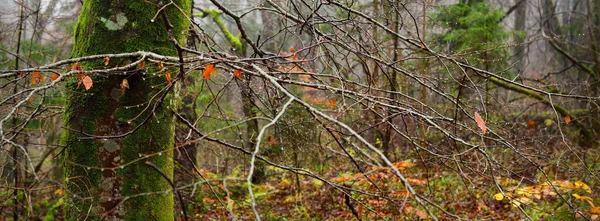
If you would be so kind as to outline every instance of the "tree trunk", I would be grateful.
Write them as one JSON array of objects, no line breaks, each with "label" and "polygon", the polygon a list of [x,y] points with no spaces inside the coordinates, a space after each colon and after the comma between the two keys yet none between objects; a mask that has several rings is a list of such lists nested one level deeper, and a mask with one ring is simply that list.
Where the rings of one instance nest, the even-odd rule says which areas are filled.
[{"label": "tree trunk", "polygon": [[[515,35],[515,41],[516,45],[514,49],[514,58],[515,58],[514,62],[516,62],[513,69],[516,76],[519,76],[523,71],[524,64],[523,64],[525,53],[525,45],[524,45],[526,37],[526,32],[522,35],[519,34]],[[525,23],[527,16],[526,11],[527,13],[527,3],[525,0],[521,0],[524,1],[516,4],[518,4],[515,15],[514,26],[514,31],[525,32]]]},{"label": "tree trunk", "polygon": [[[172,91],[159,105],[159,99],[150,98],[165,91],[153,85],[165,85],[165,79],[161,75],[153,76],[144,70],[128,70],[126,75],[92,76],[94,85],[88,92],[77,86],[76,80],[66,85],[67,91],[61,144],[66,146],[64,155],[65,165],[65,185],[67,189],[68,204],[65,208],[66,220],[100,220],[174,220],[174,203],[173,194],[163,193],[172,189],[168,182],[160,174],[143,163],[149,160],[172,179],[173,169],[174,118],[170,110],[175,110]],[[153,18],[160,7],[149,2],[129,0],[117,1],[85,0],[75,31],[75,42],[72,56],[76,57],[109,53],[120,53],[138,51],[150,51],[166,55],[176,55],[177,51],[169,39],[165,23],[161,16]],[[173,27],[174,38],[184,43],[189,22],[183,12],[190,12],[191,2],[186,0],[171,1],[183,10],[179,10],[174,6],[168,6],[164,9]],[[141,125],[134,133],[115,139],[98,139],[92,136],[117,136],[133,130]],[[81,64],[86,69],[102,67],[103,61]],[[115,59],[110,60],[110,66],[122,65],[132,61]],[[121,92],[119,86],[123,79],[128,79],[130,88]],[[149,73],[157,72],[156,67],[147,67]]]}]

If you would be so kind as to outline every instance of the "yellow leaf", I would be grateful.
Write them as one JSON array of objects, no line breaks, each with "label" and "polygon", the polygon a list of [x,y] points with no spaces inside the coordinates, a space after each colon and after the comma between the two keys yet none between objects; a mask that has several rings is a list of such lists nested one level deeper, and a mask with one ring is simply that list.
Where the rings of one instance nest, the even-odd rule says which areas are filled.
[{"label": "yellow leaf", "polygon": [[521,204],[521,202],[517,200],[515,200],[511,202],[513,207],[519,207]]},{"label": "yellow leaf", "polygon": [[495,200],[498,201],[502,201],[504,199],[504,195],[502,193],[498,193],[494,195]]},{"label": "yellow leaf", "polygon": [[128,82],[128,80],[127,79],[123,79],[121,85],[121,89],[128,89],[130,88]]},{"label": "yellow leaf", "polygon": [[591,193],[591,190],[589,186],[585,183],[579,180],[574,183],[575,187],[575,189],[582,189],[587,192],[590,193]]},{"label": "yellow leaf", "polygon": [[163,65],[162,61],[159,61],[158,66],[158,70],[162,70],[164,67],[164,63]]},{"label": "yellow leaf", "polygon": [[518,200],[519,202],[525,204],[529,204],[532,200],[526,197],[520,197]]},{"label": "yellow leaf", "polygon": [[576,200],[580,200],[581,198],[581,196],[579,194],[573,193],[572,196],[575,197]]},{"label": "yellow leaf", "polygon": [[62,188],[57,189],[54,193],[54,194],[58,195],[62,195],[63,193],[63,192]]}]

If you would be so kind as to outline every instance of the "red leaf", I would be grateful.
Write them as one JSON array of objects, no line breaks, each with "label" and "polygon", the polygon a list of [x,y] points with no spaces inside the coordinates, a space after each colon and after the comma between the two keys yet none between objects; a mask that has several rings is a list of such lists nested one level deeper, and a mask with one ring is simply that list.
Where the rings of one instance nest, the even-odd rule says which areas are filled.
[{"label": "red leaf", "polygon": [[104,57],[104,66],[107,66],[109,64],[110,58],[108,57]]},{"label": "red leaf", "polygon": [[80,64],[79,63],[75,63],[71,68],[72,71],[82,71],[82,68]]},{"label": "red leaf", "polygon": [[531,120],[528,120],[527,124],[529,129],[534,129],[536,125],[534,121],[530,119]]},{"label": "red leaf", "polygon": [[204,80],[210,79],[211,75],[212,74],[216,73],[216,71],[213,64],[207,64],[204,70],[203,75]]},{"label": "red leaf", "polygon": [[59,78],[59,75],[55,73],[52,75],[52,81],[54,81]]},{"label": "red leaf", "polygon": [[140,64],[139,63],[141,69],[144,69],[145,67],[145,61],[141,61]]},{"label": "red leaf", "polygon": [[86,90],[88,90],[93,86],[93,82],[91,78],[89,76],[85,76],[82,81]]},{"label": "red leaf", "polygon": [[238,77],[239,78],[243,77],[242,76],[242,72],[239,70],[235,69],[234,71],[234,75]]},{"label": "red leaf", "polygon": [[475,112],[474,115],[474,117],[478,127],[481,129],[483,134],[485,134],[487,130],[485,122],[481,116],[480,116],[478,112]]},{"label": "red leaf", "polygon": [[566,115],[564,119],[565,119],[565,123],[568,124],[569,124],[570,120],[571,122],[571,117],[568,115]]},{"label": "red leaf", "polygon": [[22,77],[24,76],[24,73],[23,72],[19,72],[19,76]]}]

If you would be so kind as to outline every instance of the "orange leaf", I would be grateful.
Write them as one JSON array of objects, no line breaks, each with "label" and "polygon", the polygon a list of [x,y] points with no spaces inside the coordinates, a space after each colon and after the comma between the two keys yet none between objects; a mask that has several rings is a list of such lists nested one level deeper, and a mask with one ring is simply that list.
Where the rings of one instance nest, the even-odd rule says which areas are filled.
[{"label": "orange leaf", "polygon": [[479,128],[482,130],[483,134],[485,134],[487,129],[486,126],[485,122],[479,114],[478,112],[475,112],[474,115],[475,120]]},{"label": "orange leaf", "polygon": [[164,63],[163,65],[162,61],[159,61],[158,66],[158,70],[162,70],[164,67]]},{"label": "orange leaf", "polygon": [[42,81],[43,80],[43,76],[38,70],[40,69],[36,68],[35,69],[33,73],[32,72],[32,77],[31,82],[32,84],[36,84]]},{"label": "orange leaf", "polygon": [[61,189],[63,188],[60,188],[58,189],[53,193],[57,195],[61,195],[65,192]]},{"label": "orange leaf", "polygon": [[337,103],[338,102],[334,99],[330,99],[332,100],[329,100],[328,105],[330,108],[330,109],[334,109]]},{"label": "orange leaf", "polygon": [[171,86],[172,85],[171,78],[171,73],[169,72],[168,71],[165,75],[166,79],[168,82],[168,86]]},{"label": "orange leaf", "polygon": [[168,71],[165,75],[166,79],[170,84],[171,81],[171,73],[169,72]]},{"label": "orange leaf", "polygon": [[234,71],[234,75],[238,77],[239,78],[243,77],[242,76],[242,72],[239,70],[235,69]]},{"label": "orange leaf", "polygon": [[83,74],[77,74],[77,76],[76,76],[80,81],[84,79],[83,78],[86,76]]},{"label": "orange leaf", "polygon": [[590,210],[590,213],[598,215],[600,215],[600,208],[593,206],[591,206],[589,210]]},{"label": "orange leaf", "polygon": [[19,76],[22,77],[24,76],[24,73],[23,72],[19,72]]},{"label": "orange leaf", "polygon": [[107,66],[109,64],[110,58],[108,57],[104,57],[104,66]]},{"label": "orange leaf", "polygon": [[276,141],[274,137],[272,136],[268,136],[266,142],[266,144],[271,145],[275,145],[276,143]]},{"label": "orange leaf", "polygon": [[141,69],[144,69],[145,67],[145,61],[141,61],[140,64],[139,63]]},{"label": "orange leaf", "polygon": [[429,217],[428,216],[426,212],[420,209],[416,209],[416,214],[420,219],[425,220]]},{"label": "orange leaf", "polygon": [[72,71],[82,71],[82,68],[80,64],[79,63],[75,63],[71,68]]},{"label": "orange leaf", "polygon": [[210,79],[211,75],[212,74],[216,73],[216,71],[213,64],[207,64],[203,73],[203,76],[204,80]]},{"label": "orange leaf", "polygon": [[564,119],[566,124],[569,124],[570,120],[571,122],[571,117],[568,115],[566,115]]},{"label": "orange leaf", "polygon": [[52,75],[52,81],[54,81],[59,78],[59,75],[55,73]]},{"label": "orange leaf", "polygon": [[293,47],[292,47],[288,50],[293,53],[295,52],[295,48]]},{"label": "orange leaf", "polygon": [[529,129],[534,129],[535,127],[536,126],[534,121],[530,119],[531,120],[528,120],[527,124]]},{"label": "orange leaf", "polygon": [[93,86],[93,82],[91,78],[89,76],[85,76],[82,81],[86,90],[88,90]]}]

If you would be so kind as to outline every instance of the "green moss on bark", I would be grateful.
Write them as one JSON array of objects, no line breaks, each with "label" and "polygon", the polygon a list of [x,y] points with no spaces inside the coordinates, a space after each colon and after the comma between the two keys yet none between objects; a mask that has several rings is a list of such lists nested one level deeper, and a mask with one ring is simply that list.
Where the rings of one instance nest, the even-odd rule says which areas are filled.
[{"label": "green moss on bark", "polygon": [[[130,87],[122,96],[115,97],[110,95],[118,88],[123,76],[93,77],[94,85],[89,92],[77,87],[76,81],[66,85],[68,91],[64,119],[64,127],[61,143],[66,146],[65,155],[65,183],[70,192],[79,196],[90,197],[95,202],[78,200],[69,195],[67,199],[74,199],[65,206],[65,216],[71,220],[77,220],[85,216],[89,219],[99,219],[98,215],[108,209],[99,205],[101,179],[107,175],[95,169],[87,169],[101,166],[106,159],[101,150],[102,142],[98,140],[80,140],[85,134],[98,135],[116,135],[133,130],[149,116],[149,120],[134,133],[123,138],[115,139],[115,143],[119,145],[121,165],[137,159],[141,156],[163,152],[147,159],[171,177],[173,173],[172,150],[174,143],[174,119],[169,109],[173,95],[168,95],[157,109],[152,111],[159,94],[165,83],[164,78],[139,71],[132,71],[133,75],[127,76]],[[166,55],[177,55],[175,48],[169,40],[168,34],[161,16],[153,18],[159,7],[144,1],[127,0],[116,3],[112,1],[91,0],[85,1],[75,31],[75,43],[72,56],[77,57],[99,54],[123,53],[138,51],[150,51]],[[123,197],[152,192],[161,193],[128,198],[115,213],[116,217],[127,220],[174,220],[174,203],[172,194],[163,193],[171,188],[161,175],[147,167],[143,160],[127,166],[117,172],[119,183],[118,190]],[[173,6],[169,6],[165,9],[173,26],[173,32],[180,43],[184,42],[189,22],[179,9]],[[184,0],[175,0],[175,4],[184,11],[189,11],[192,2]],[[87,70],[103,66],[100,61],[81,64]],[[127,108],[125,107],[149,103],[150,108]],[[127,63],[131,61],[113,59],[111,65]],[[86,213],[91,206],[91,215]]]}]

